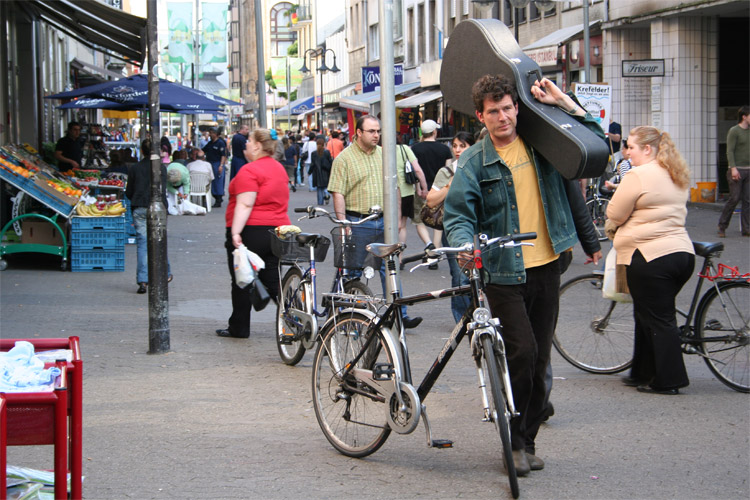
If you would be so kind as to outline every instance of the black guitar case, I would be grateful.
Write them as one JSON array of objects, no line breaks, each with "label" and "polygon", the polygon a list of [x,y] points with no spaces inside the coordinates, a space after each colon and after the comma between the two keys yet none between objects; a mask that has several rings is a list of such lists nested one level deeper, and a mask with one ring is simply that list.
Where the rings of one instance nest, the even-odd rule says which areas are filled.
[{"label": "black guitar case", "polygon": [[481,77],[487,74],[502,74],[516,82],[519,96],[517,131],[534,149],[552,163],[565,178],[570,179],[599,177],[605,171],[610,151],[606,142],[558,107],[544,104],[537,101],[530,92],[530,88],[536,80],[541,80],[542,76],[539,66],[525,55],[504,23],[494,19],[470,19],[458,24],[451,35],[443,57],[440,78],[440,86],[445,102],[454,109],[466,114],[476,115],[471,93],[472,85]]}]

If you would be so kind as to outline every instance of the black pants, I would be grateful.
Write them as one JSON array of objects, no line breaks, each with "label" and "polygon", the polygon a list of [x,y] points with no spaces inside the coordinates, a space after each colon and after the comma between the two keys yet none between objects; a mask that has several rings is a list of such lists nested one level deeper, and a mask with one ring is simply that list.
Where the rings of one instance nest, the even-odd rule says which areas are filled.
[{"label": "black pants", "polygon": [[[250,250],[262,258],[266,267],[259,272],[259,278],[273,299],[277,300],[279,288],[278,258],[272,253],[270,245],[271,237],[270,231],[276,226],[245,226],[241,234],[244,245]],[[232,311],[228,324],[228,329],[233,336],[246,338],[250,336],[250,326],[251,306],[250,291],[252,287],[240,288],[236,284],[233,266],[233,255],[234,247],[231,236],[231,228],[227,228],[225,245],[227,252],[227,261],[232,283],[231,287]]]},{"label": "black pants", "polygon": [[511,420],[511,440],[513,450],[525,449],[529,453],[535,454],[535,438],[544,417],[546,388],[545,373],[548,365],[559,304],[560,275],[558,262],[554,261],[543,266],[527,269],[526,283],[517,285],[488,285],[486,291],[492,314],[501,320],[515,406],[520,416]]},{"label": "black pants", "polygon": [[636,250],[627,269],[627,281],[633,301],[635,325],[635,337],[633,363],[631,371],[631,378],[650,384],[654,389],[664,390],[685,387],[689,382],[683,359],[679,337],[680,333],[676,320],[675,298],[692,274],[694,268],[695,256],[686,252],[677,252],[646,262],[640,251]]}]

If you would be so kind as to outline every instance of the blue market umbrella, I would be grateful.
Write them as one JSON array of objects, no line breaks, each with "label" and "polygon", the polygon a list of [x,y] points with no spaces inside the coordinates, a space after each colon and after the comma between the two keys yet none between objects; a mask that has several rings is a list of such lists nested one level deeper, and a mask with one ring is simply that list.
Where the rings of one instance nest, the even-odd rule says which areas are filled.
[{"label": "blue market umbrella", "polygon": [[[101,98],[81,97],[58,106],[58,109],[103,109],[121,111],[143,111],[144,106],[126,103],[120,103]],[[191,106],[175,109],[167,105],[162,105],[160,110],[163,112],[174,112],[184,114],[223,114],[220,108],[216,106],[208,108]]]},{"label": "blue market umbrella", "polygon": [[[121,104],[134,106],[130,109],[139,109],[148,105],[148,79],[146,75],[139,74],[133,76],[56,94],[44,97],[50,99],[66,99],[78,97],[101,98]],[[164,79],[160,79],[159,90],[160,106],[162,110],[197,112],[201,110],[218,109],[219,106],[241,106],[242,104],[212,94],[187,87]]]}]

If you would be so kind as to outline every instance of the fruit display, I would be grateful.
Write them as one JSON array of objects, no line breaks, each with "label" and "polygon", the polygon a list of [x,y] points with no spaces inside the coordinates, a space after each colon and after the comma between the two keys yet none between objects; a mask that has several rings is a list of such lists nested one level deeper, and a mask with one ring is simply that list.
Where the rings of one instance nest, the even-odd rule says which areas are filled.
[{"label": "fruit display", "polygon": [[124,214],[127,209],[121,201],[117,201],[113,195],[109,196],[99,195],[97,198],[97,202],[87,205],[83,202],[78,203],[75,208],[77,216],[90,217],[115,216],[120,216]]},{"label": "fruit display", "polygon": [[83,195],[83,190],[77,188],[65,181],[54,178],[51,178],[46,180],[47,185],[59,192],[73,197],[79,197]]}]

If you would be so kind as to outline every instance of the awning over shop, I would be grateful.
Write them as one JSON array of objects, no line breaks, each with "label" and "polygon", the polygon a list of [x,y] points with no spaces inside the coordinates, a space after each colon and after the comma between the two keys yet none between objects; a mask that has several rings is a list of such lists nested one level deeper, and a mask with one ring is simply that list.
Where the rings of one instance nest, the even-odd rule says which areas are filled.
[{"label": "awning over shop", "polygon": [[[557,50],[559,46],[575,38],[583,32],[584,24],[579,24],[558,30],[546,36],[527,46],[523,47],[523,51],[541,67],[557,65]],[[590,29],[595,27],[602,21],[597,20],[590,22]]]},{"label": "awning over shop", "polygon": [[96,0],[28,0],[22,5],[33,10],[42,20],[89,47],[112,53],[116,57],[141,66],[145,58],[146,46],[146,19],[127,13]]},{"label": "awning over shop", "polygon": [[70,64],[73,68],[84,71],[89,74],[97,78],[101,76],[100,81],[103,81],[110,77],[117,80],[124,77],[123,73],[118,73],[104,68],[87,63],[74,57]]},{"label": "awning over shop", "polygon": [[[345,108],[363,112],[369,112],[371,105],[380,101],[381,99],[380,90],[353,96],[342,97],[339,103],[340,106]],[[412,82],[395,86],[394,92],[396,96],[416,89],[421,85],[420,82]]]},{"label": "awning over shop", "polygon": [[278,108],[274,113],[278,116],[293,116],[314,109],[314,96],[309,96],[311,97],[301,98],[296,100],[282,107]]},{"label": "awning over shop", "polygon": [[308,115],[318,111],[322,109],[322,107],[318,106],[297,115],[296,119],[299,121],[302,120]]},{"label": "awning over shop", "polygon": [[396,102],[396,108],[406,108],[417,107],[426,103],[442,98],[442,92],[439,90],[430,90],[411,96],[410,96]]}]

